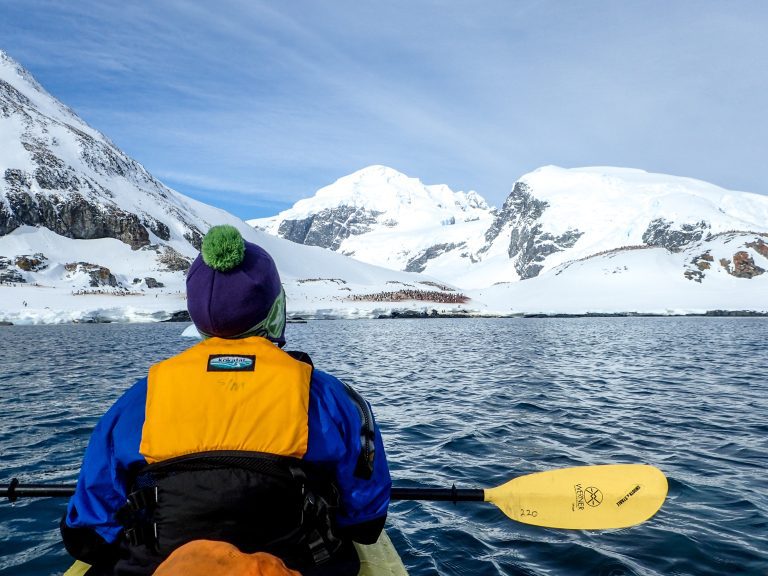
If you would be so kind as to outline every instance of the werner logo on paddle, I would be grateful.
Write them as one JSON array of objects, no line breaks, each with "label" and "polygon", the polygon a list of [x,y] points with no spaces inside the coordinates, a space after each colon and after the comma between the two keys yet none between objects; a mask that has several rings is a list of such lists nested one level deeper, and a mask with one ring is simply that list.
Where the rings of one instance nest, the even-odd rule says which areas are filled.
[{"label": "werner logo on paddle", "polygon": [[581,484],[575,484],[574,489],[576,500],[572,506],[572,510],[584,510],[585,506],[596,507],[602,503],[603,499],[603,495],[600,489],[593,486],[583,488]]},{"label": "werner logo on paddle", "polygon": [[208,360],[207,371],[212,372],[218,372],[222,371],[235,372],[254,371],[255,367],[255,355],[232,355],[214,354],[209,356]]}]

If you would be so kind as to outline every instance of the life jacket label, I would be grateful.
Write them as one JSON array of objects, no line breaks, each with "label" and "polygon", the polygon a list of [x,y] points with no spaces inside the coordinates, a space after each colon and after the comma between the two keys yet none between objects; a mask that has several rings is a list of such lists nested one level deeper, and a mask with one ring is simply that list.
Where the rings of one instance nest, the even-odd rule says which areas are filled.
[{"label": "life jacket label", "polygon": [[207,372],[251,372],[255,370],[255,355],[235,355],[213,354],[208,356]]}]

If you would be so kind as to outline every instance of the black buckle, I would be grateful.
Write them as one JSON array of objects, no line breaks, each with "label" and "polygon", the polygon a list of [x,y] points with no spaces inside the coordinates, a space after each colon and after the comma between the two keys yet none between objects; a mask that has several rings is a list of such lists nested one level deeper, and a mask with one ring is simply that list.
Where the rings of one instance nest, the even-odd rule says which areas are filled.
[{"label": "black buckle", "polygon": [[157,524],[151,521],[152,513],[158,503],[158,486],[149,486],[133,491],[127,495],[126,504],[116,512],[116,520],[125,527],[124,536],[131,546],[144,545],[152,549],[156,548],[158,540],[158,533]]},{"label": "black buckle", "polygon": [[325,541],[321,535],[317,530],[313,530],[309,535],[308,547],[312,555],[314,564],[319,565],[330,560],[331,555]]},{"label": "black buckle", "polygon": [[157,486],[150,486],[131,492],[127,497],[127,502],[133,511],[150,510],[154,508],[158,501],[158,490]]},{"label": "black buckle", "polygon": [[138,546],[144,544],[150,547],[154,547],[158,541],[157,527],[157,523],[141,523],[128,528],[124,531],[125,537],[132,546]]}]

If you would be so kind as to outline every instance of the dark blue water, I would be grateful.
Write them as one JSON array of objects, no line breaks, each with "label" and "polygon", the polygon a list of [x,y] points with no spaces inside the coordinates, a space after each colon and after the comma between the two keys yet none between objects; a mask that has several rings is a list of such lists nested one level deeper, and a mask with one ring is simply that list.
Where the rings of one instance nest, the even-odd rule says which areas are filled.
[{"label": "dark blue water", "polygon": [[[350,382],[371,401],[383,433],[396,484],[450,487],[493,487],[516,475],[572,465],[643,462],[659,466],[669,478],[669,498],[660,512],[646,523],[629,529],[593,532],[549,530],[512,522],[491,504],[394,503],[390,509],[389,532],[411,574],[629,575],[768,574],[768,325],[765,319],[668,318],[323,321],[288,325],[289,348],[308,351],[318,366]],[[88,436],[99,415],[151,364],[194,343],[179,336],[184,325],[83,325],[0,328],[0,483],[17,476],[24,482],[74,482]],[[56,530],[66,502],[51,498],[0,504],[0,575],[59,575],[69,564]]]}]

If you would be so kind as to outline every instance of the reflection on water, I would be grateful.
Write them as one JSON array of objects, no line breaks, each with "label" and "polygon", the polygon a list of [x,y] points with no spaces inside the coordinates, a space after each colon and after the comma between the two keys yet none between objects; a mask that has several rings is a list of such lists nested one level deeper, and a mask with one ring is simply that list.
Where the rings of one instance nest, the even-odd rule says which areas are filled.
[{"label": "reflection on water", "polygon": [[[629,529],[594,532],[556,531],[514,523],[489,504],[397,502],[390,509],[389,532],[412,574],[573,574],[582,575],[768,574],[768,419],[768,384],[764,369],[768,342],[768,323],[764,319],[668,318],[587,318],[583,319],[439,319],[375,321],[322,321],[288,325],[288,348],[306,350],[319,368],[332,372],[360,390],[372,404],[383,433],[396,485],[492,487],[520,474],[572,465],[642,462],[658,465],[670,478],[669,498],[660,513],[648,522]],[[149,365],[194,343],[179,336],[184,325],[86,325],[3,328],[0,342],[1,482],[16,476],[27,482],[73,481],[95,420],[134,379],[144,375]],[[44,499],[0,506],[0,574],[55,574],[68,563],[58,540],[57,524],[65,502]]]}]

